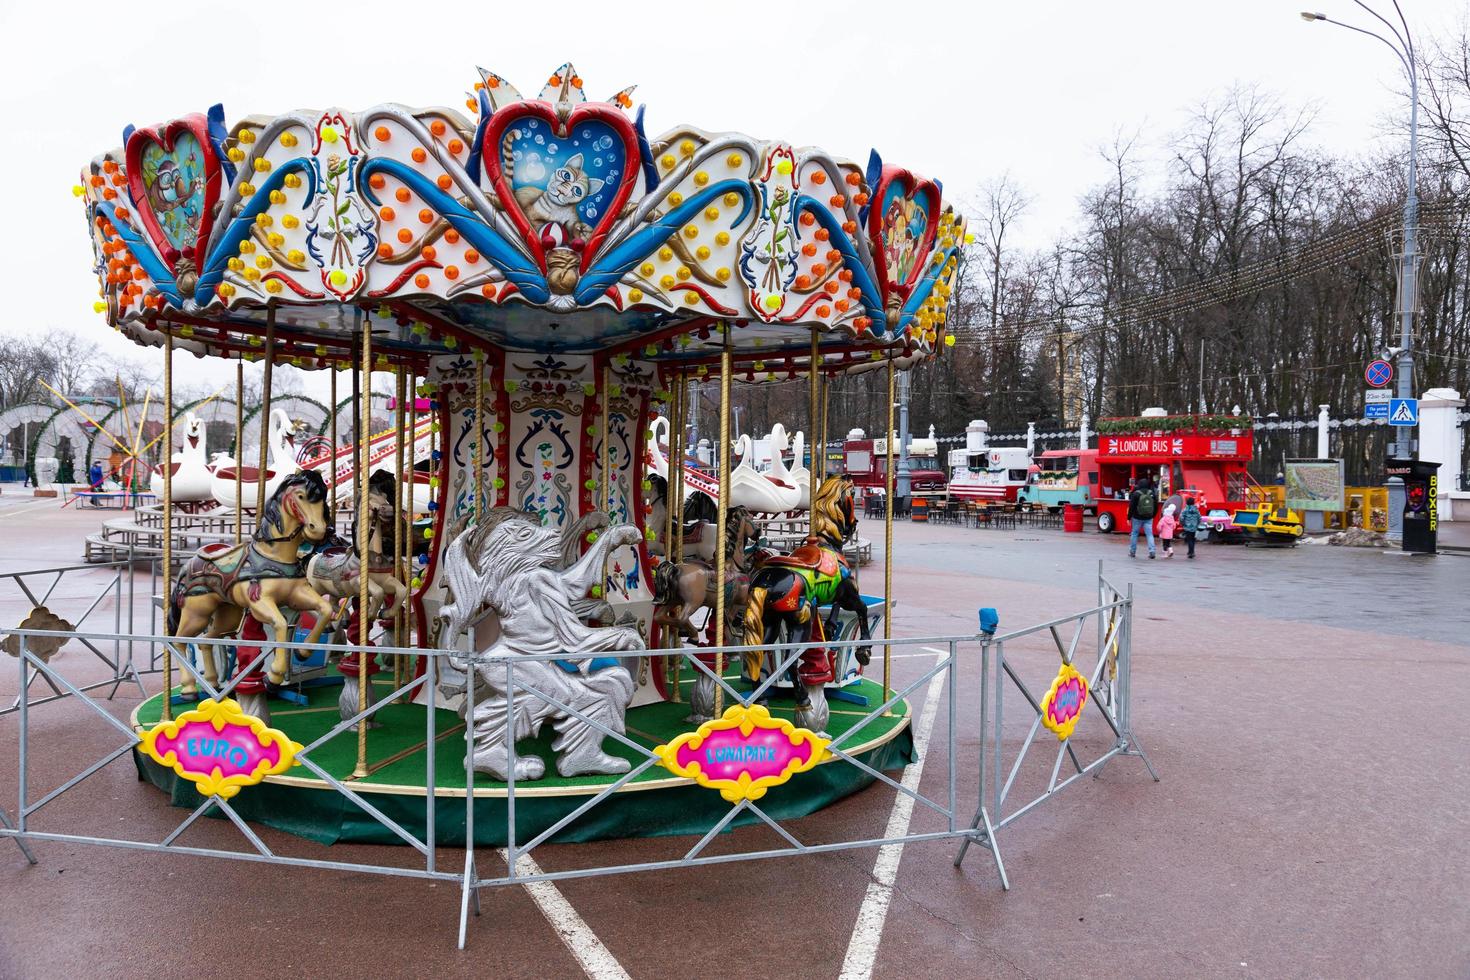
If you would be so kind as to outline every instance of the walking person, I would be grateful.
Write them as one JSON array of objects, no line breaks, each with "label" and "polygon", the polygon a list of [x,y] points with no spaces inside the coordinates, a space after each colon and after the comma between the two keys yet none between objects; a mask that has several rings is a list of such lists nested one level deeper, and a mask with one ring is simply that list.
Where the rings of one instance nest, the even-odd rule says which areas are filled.
[{"label": "walking person", "polygon": [[1187,547],[1187,559],[1193,559],[1195,555],[1196,536],[1201,520],[1201,514],[1194,497],[1189,496],[1185,498],[1185,506],[1179,520],[1179,526]]},{"label": "walking person", "polygon": [[1157,499],[1147,476],[1139,478],[1133,491],[1129,496],[1128,515],[1131,527],[1129,551],[1130,557],[1136,557],[1140,531],[1146,535],[1148,548],[1148,556],[1151,560],[1156,558],[1155,545],[1153,530],[1153,519],[1157,510]]},{"label": "walking person", "polygon": [[1178,523],[1175,513],[1175,505],[1169,503],[1165,508],[1159,522],[1159,534],[1161,549],[1165,558],[1169,559],[1173,557],[1173,540]]},{"label": "walking person", "polygon": [[[104,473],[101,461],[94,461],[89,471],[88,478],[91,490],[94,494],[101,492],[104,477]],[[90,507],[101,507],[95,494],[89,499]]]}]

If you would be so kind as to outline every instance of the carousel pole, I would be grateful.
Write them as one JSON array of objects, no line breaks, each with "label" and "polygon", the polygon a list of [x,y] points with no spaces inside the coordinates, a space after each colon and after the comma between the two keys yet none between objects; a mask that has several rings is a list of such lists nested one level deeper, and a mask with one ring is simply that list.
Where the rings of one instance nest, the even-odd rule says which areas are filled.
[{"label": "carousel pole", "polygon": [[[371,383],[372,353],[371,320],[363,317],[360,373],[362,380],[362,396],[359,400],[360,421],[357,427],[357,547],[361,568],[358,598],[358,710],[362,712],[369,704],[369,653],[367,648],[370,625],[368,616],[369,600],[368,551],[369,547],[368,492],[367,470],[370,463],[370,447],[367,433],[371,425]],[[363,778],[369,775],[366,762],[368,720],[364,718],[357,723],[357,758],[353,778]]]},{"label": "carousel pole", "polygon": [[235,430],[234,450],[235,462],[235,495],[236,503],[234,519],[234,538],[236,546],[241,544],[243,523],[240,505],[242,492],[243,442],[243,358],[237,359]]},{"label": "carousel pole", "polygon": [[[820,426],[820,440],[818,446],[820,453],[820,470],[821,478],[825,478],[827,474],[827,447],[830,398],[829,400],[830,377],[822,372],[819,376],[820,382],[821,405]],[[811,464],[815,468],[817,464],[817,457],[814,453]]]},{"label": "carousel pole", "polygon": [[340,447],[338,440],[338,392],[337,388],[338,378],[337,362],[334,362],[330,375],[330,429],[329,436],[331,443],[328,483],[330,496],[329,512],[332,516],[331,532],[335,534],[337,530],[335,522],[337,506],[337,455]]},{"label": "carousel pole", "polygon": [[406,394],[407,404],[405,408],[405,457],[399,460],[399,475],[400,521],[395,530],[395,538],[401,542],[401,582],[408,591],[400,617],[403,623],[403,646],[409,646],[414,638],[412,593],[413,561],[414,452],[417,430],[417,393],[416,380],[411,370],[403,378],[403,388]]},{"label": "carousel pole", "polygon": [[894,406],[896,394],[895,361],[890,353],[887,368],[887,412],[885,481],[884,594],[885,598],[883,688],[882,699],[886,704],[891,688],[891,651],[892,621],[891,613],[892,603],[894,480],[894,448],[893,444]]},{"label": "carousel pole", "polygon": [[[164,439],[165,451],[163,468],[163,514],[162,559],[164,584],[163,595],[171,603],[173,594],[172,553],[172,468],[169,454],[172,444],[172,362],[173,348],[171,332],[165,332],[164,339],[165,358],[163,384],[164,388]],[[162,720],[171,720],[172,680],[172,644],[165,641],[163,649],[163,677]],[[201,647],[205,656],[213,656],[214,647]],[[169,617],[165,616],[165,636],[171,637],[172,631],[167,625]],[[26,691],[21,691],[21,698],[26,697]]]},{"label": "carousel pole", "polygon": [[610,399],[610,365],[604,363],[601,374],[601,407],[600,427],[601,445],[600,459],[601,497],[599,509],[608,514],[611,522],[611,504],[612,478],[610,468],[610,435],[609,431]]},{"label": "carousel pole", "polygon": [[[811,343],[809,365],[809,396],[808,443],[815,449],[820,412],[819,400],[820,378],[819,365],[820,355],[818,329],[814,326],[811,331]],[[820,480],[816,463],[816,453],[812,452],[809,468],[809,495],[808,520],[809,536],[815,537],[816,533],[815,515],[816,511],[815,504]],[[800,467],[802,460],[794,459],[793,466]]]},{"label": "carousel pole", "polygon": [[[397,478],[395,482],[394,507],[393,559],[394,576],[401,582],[406,582],[405,565],[402,555],[404,536],[402,532],[403,518],[403,475],[405,452],[405,400],[406,379],[401,365],[395,371],[396,438],[395,451],[395,465]],[[405,609],[399,609],[394,620],[394,644],[400,647],[405,646]],[[404,659],[402,655],[394,654],[394,684],[396,689],[403,685]]]},{"label": "carousel pole", "polygon": [[[261,419],[256,487],[256,512],[257,516],[262,512],[265,502],[266,475],[268,460],[268,437],[271,418],[271,391],[273,364],[275,353],[275,332],[276,306],[272,303],[267,305],[266,322],[265,359],[262,387],[262,402],[259,414]],[[237,496],[237,510],[241,504],[241,500]]]},{"label": "carousel pole", "polygon": [[483,417],[485,389],[484,378],[484,356],[482,351],[476,350],[474,356],[476,367],[476,381],[473,420],[475,428],[474,433],[473,452],[474,478],[472,482],[474,501],[472,512],[475,525],[481,524],[485,492],[484,483],[484,475],[487,459],[483,447],[485,426]]},{"label": "carousel pole", "polygon": [[[727,522],[729,502],[731,383],[732,363],[729,345],[729,321],[724,324],[725,335],[720,364],[720,391],[721,405],[720,418],[718,515],[715,558],[716,570],[715,646],[721,647],[726,643],[725,628],[726,591],[725,587]],[[715,686],[713,715],[717,718],[723,714],[723,688],[717,679]],[[725,657],[722,650],[716,654],[716,677],[722,679],[725,667]]]},{"label": "carousel pole", "polygon": [[[682,370],[676,373],[670,413],[669,452],[669,465],[666,472],[666,516],[665,559],[677,565],[682,561],[684,422],[687,392],[685,375]],[[680,683],[683,660],[682,654],[670,658],[672,698],[673,703],[682,703]],[[669,645],[679,649],[683,647],[683,635],[676,629]]]}]

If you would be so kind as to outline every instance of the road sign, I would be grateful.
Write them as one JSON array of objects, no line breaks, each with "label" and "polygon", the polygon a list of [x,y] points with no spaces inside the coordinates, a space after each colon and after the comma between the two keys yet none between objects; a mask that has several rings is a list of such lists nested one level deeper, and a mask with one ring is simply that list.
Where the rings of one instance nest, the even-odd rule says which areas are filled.
[{"label": "road sign", "polygon": [[1390,401],[1388,420],[1390,425],[1399,426],[1416,426],[1419,420],[1418,399],[1403,399],[1395,398]]},{"label": "road sign", "polygon": [[1393,380],[1393,368],[1387,360],[1377,359],[1368,364],[1365,370],[1365,378],[1370,387],[1381,388],[1387,386]]},{"label": "road sign", "polygon": [[1391,395],[1387,389],[1367,389],[1365,393],[1363,419],[1379,419],[1388,420]]}]

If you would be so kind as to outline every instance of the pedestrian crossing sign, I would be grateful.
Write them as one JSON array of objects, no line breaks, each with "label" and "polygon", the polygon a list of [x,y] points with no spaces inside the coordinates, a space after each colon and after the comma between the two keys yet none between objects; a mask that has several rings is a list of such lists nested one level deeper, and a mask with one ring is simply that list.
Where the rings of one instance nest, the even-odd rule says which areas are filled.
[{"label": "pedestrian crossing sign", "polygon": [[1389,416],[1388,420],[1390,425],[1399,426],[1417,426],[1419,419],[1418,404],[1417,399],[1404,399],[1396,398],[1390,400]]}]

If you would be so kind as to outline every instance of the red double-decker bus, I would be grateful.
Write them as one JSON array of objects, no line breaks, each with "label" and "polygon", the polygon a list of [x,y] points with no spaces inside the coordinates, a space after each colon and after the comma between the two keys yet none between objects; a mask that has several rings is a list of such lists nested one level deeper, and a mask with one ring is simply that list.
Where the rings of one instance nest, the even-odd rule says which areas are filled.
[{"label": "red double-decker bus", "polygon": [[1156,416],[1099,420],[1096,457],[1098,475],[1094,495],[1097,529],[1104,533],[1128,530],[1128,496],[1138,478],[1147,476],[1159,495],[1154,521],[1162,514],[1164,503],[1173,492],[1194,497],[1207,522],[1218,526],[1228,523],[1238,509],[1256,506],[1259,501],[1246,468],[1253,457],[1253,432],[1250,418],[1207,415]]}]

